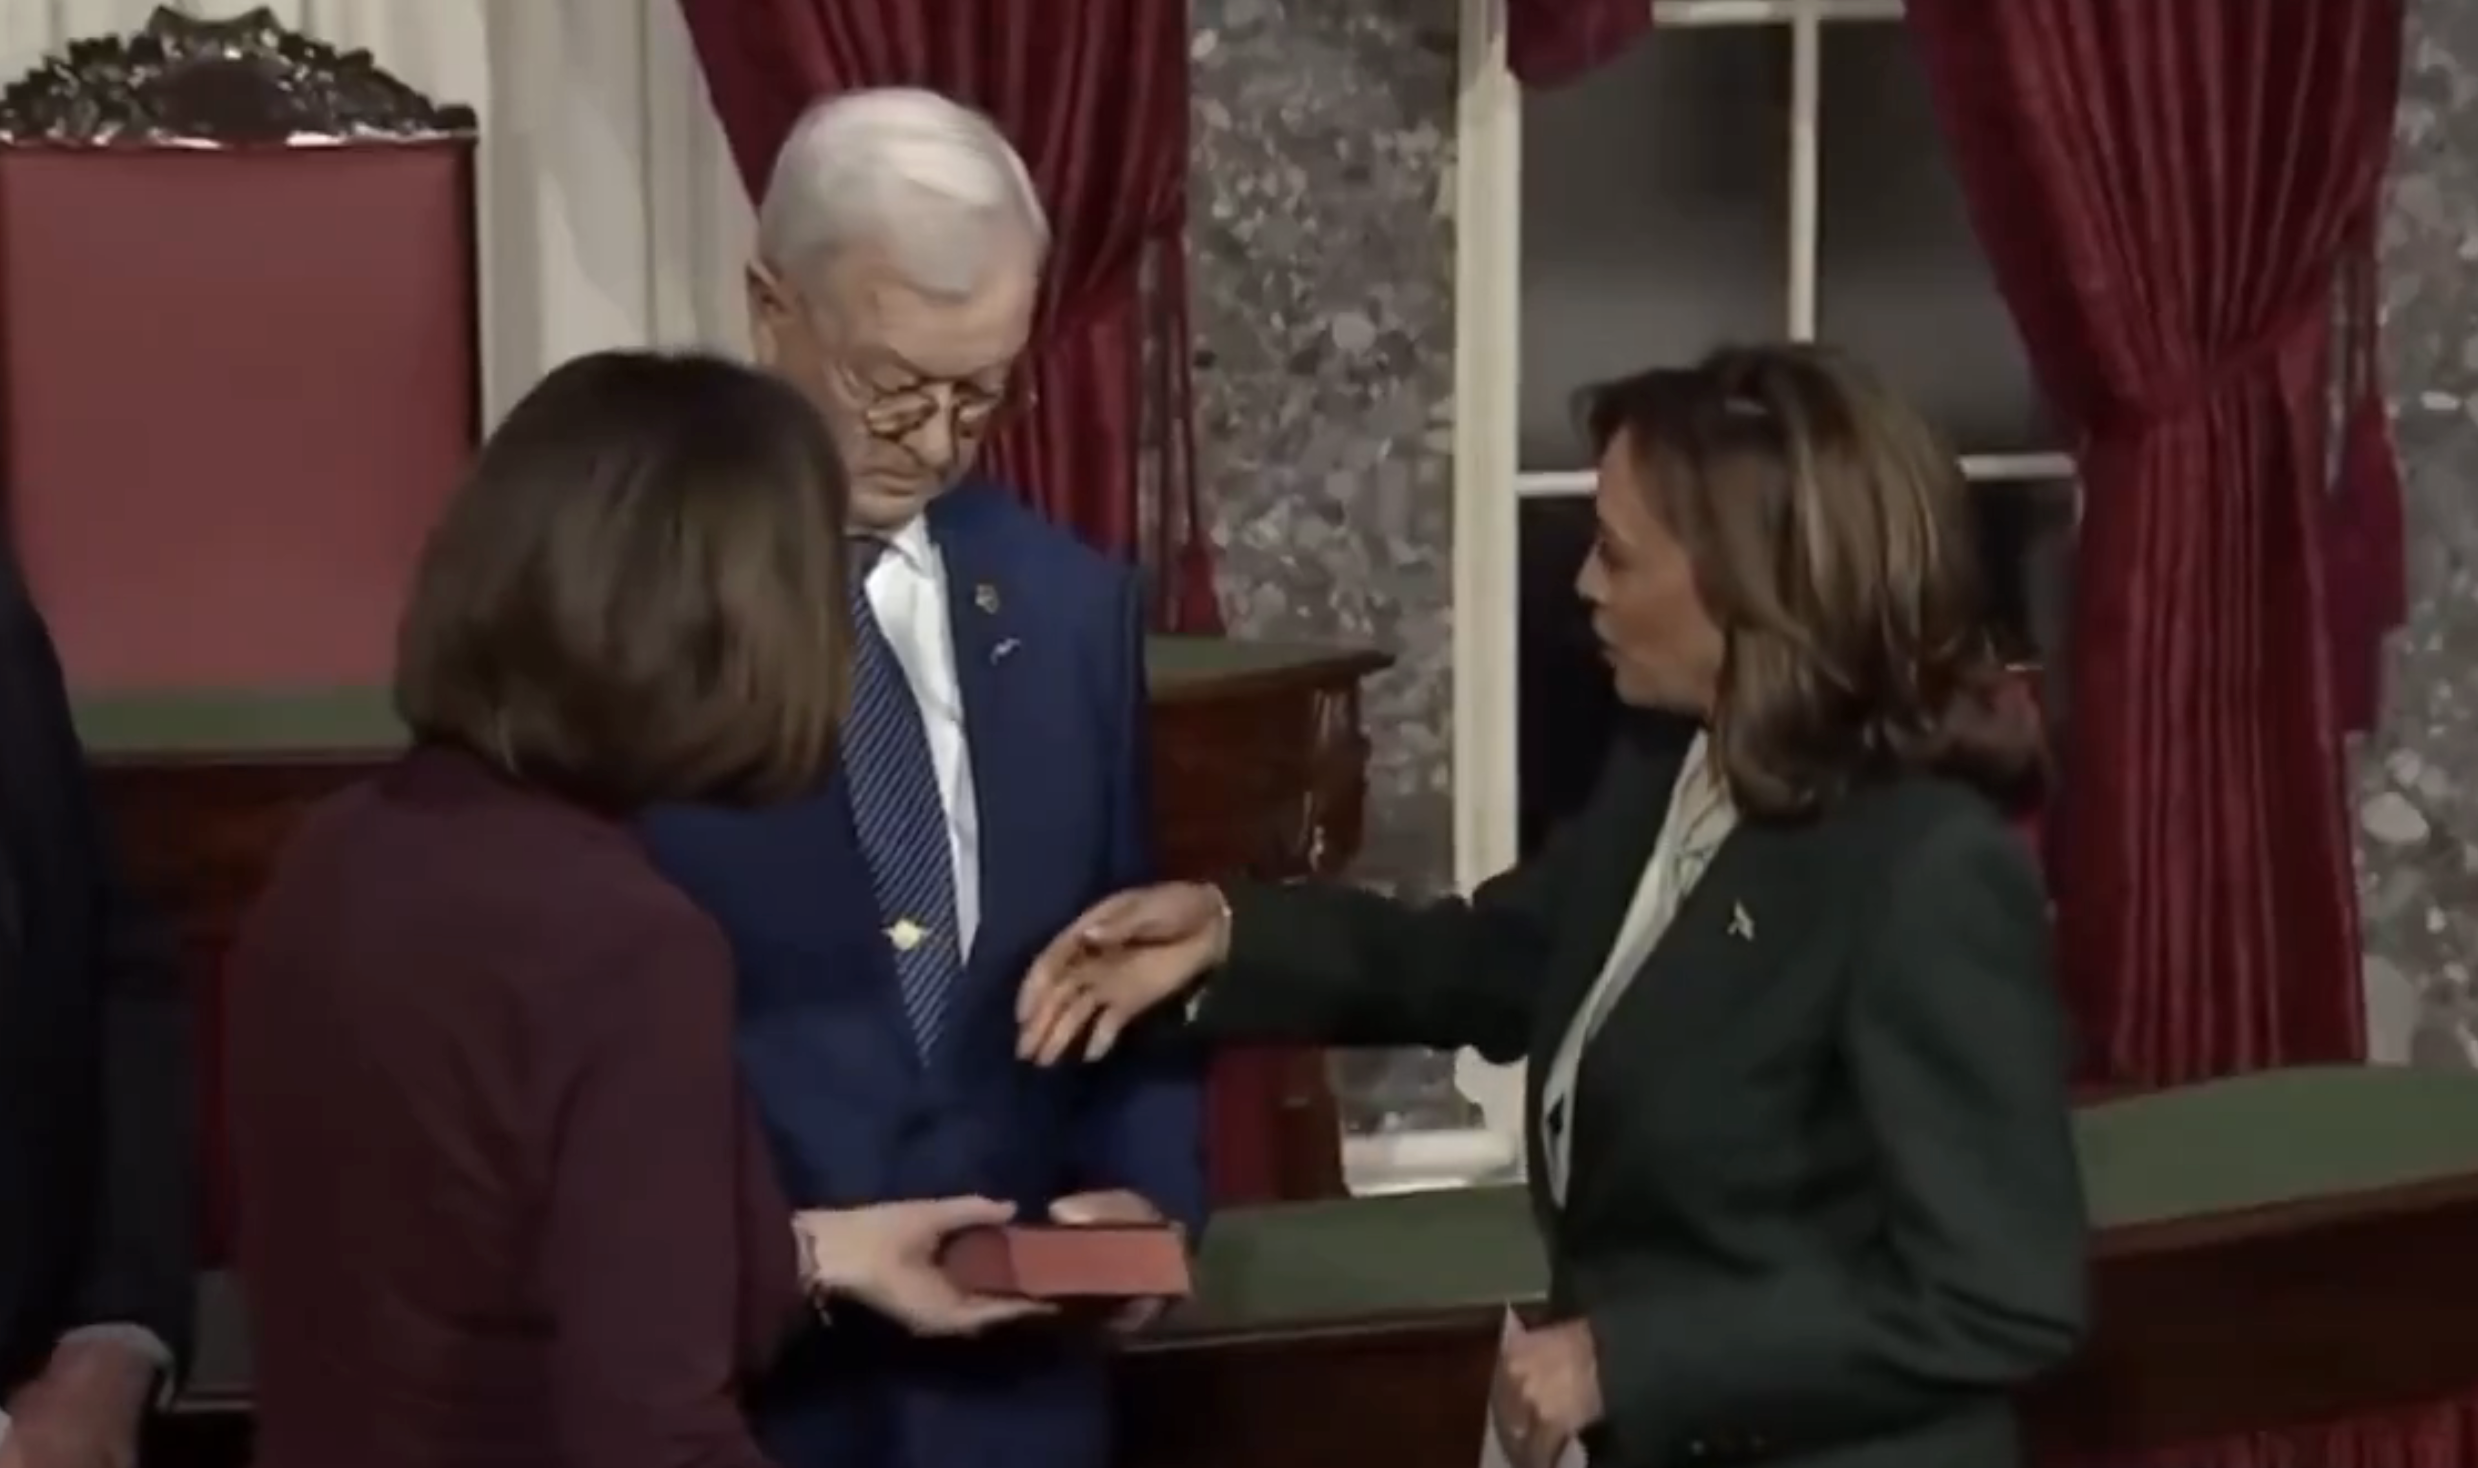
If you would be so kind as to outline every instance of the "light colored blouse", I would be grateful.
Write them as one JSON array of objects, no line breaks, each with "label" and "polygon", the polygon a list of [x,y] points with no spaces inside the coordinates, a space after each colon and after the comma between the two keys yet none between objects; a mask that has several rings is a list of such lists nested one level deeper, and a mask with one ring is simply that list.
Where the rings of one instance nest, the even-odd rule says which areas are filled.
[{"label": "light colored blouse", "polygon": [[1571,1158],[1573,1094],[1582,1055],[1657,948],[1685,898],[1739,821],[1725,784],[1710,758],[1706,737],[1699,732],[1682,763],[1656,842],[1600,971],[1553,1054],[1543,1084],[1538,1165],[1545,1167],[1550,1198],[1561,1206],[1566,1198]]}]

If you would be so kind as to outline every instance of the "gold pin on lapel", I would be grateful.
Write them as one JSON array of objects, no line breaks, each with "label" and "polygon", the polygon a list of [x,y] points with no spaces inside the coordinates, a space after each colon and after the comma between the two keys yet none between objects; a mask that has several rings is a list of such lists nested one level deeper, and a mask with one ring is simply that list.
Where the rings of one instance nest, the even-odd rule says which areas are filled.
[{"label": "gold pin on lapel", "polygon": [[1000,610],[1001,600],[998,588],[992,583],[983,582],[976,584],[973,595],[974,604],[978,610],[984,614],[995,614]]},{"label": "gold pin on lapel", "polygon": [[927,930],[910,918],[906,917],[898,920],[885,930],[886,935],[898,952],[909,953],[919,946],[928,935]]},{"label": "gold pin on lapel", "polygon": [[1750,916],[1743,904],[1733,904],[1732,912],[1728,927],[1728,934],[1739,941],[1752,942],[1755,935],[1754,925]]}]

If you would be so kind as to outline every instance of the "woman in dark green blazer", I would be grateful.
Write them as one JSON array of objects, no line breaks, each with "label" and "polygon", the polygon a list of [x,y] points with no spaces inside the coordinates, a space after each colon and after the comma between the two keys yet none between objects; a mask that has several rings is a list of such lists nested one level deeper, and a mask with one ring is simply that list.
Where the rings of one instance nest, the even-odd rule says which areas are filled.
[{"label": "woman in dark green blazer", "polygon": [[1917,416],[1843,359],[1810,348],[1725,351],[1693,369],[1646,372],[1586,396],[1599,461],[1599,538],[1578,579],[1623,701],[1639,712],[1589,806],[1538,855],[1460,899],[1421,906],[1334,886],[1158,886],[1107,900],[1042,956],[1022,991],[1023,1051],[1037,1061],[1106,1048],[1147,1008],[1184,999],[1188,1027],[1214,1040],[1474,1047],[1494,1061],[1529,1060],[1530,1183],[1553,1264],[1547,1322],[1510,1340],[1492,1401],[1499,1441],[1516,1464],[1547,1464],[1578,1439],[1596,1468],[1739,1460],[1848,1468],[2000,1468],[2021,1458],[2011,1393],[2070,1353],[2084,1325],[2085,1217],[2068,1118],[2066,1029],[2052,982],[2043,887],[2006,808],[2035,794],[2042,767],[2037,717],[1987,638],[1965,488],[1952,455]]}]

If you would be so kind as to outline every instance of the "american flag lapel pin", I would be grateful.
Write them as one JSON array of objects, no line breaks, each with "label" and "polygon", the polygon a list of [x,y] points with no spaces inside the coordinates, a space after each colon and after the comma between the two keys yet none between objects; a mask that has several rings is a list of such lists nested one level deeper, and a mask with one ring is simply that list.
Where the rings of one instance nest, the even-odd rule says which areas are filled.
[{"label": "american flag lapel pin", "polygon": [[1731,937],[1743,942],[1753,942],[1755,935],[1755,928],[1750,915],[1743,904],[1733,904],[1727,931]]}]

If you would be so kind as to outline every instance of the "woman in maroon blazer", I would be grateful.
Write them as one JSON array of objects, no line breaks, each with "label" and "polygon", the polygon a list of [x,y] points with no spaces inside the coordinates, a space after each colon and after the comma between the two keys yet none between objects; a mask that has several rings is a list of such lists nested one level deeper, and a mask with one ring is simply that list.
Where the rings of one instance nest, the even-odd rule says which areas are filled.
[{"label": "woman in maroon blazer", "polygon": [[809,791],[826,771],[847,692],[842,470],[810,407],[772,380],[713,360],[607,353],[562,366],[513,411],[431,536],[401,628],[395,699],[415,743],[393,766],[313,813],[286,849],[232,960],[229,1026],[240,1267],[253,1320],[261,1468],[549,1468],[760,1468],[735,1392],[812,1295],[839,1291],[923,1331],[970,1331],[1025,1307],[958,1297],[933,1266],[944,1233],[1005,1216],[1005,1206],[963,1198],[802,1217],[799,1246],[732,1065],[732,962],[719,931],[648,864],[625,820],[648,801],[773,799]]}]

